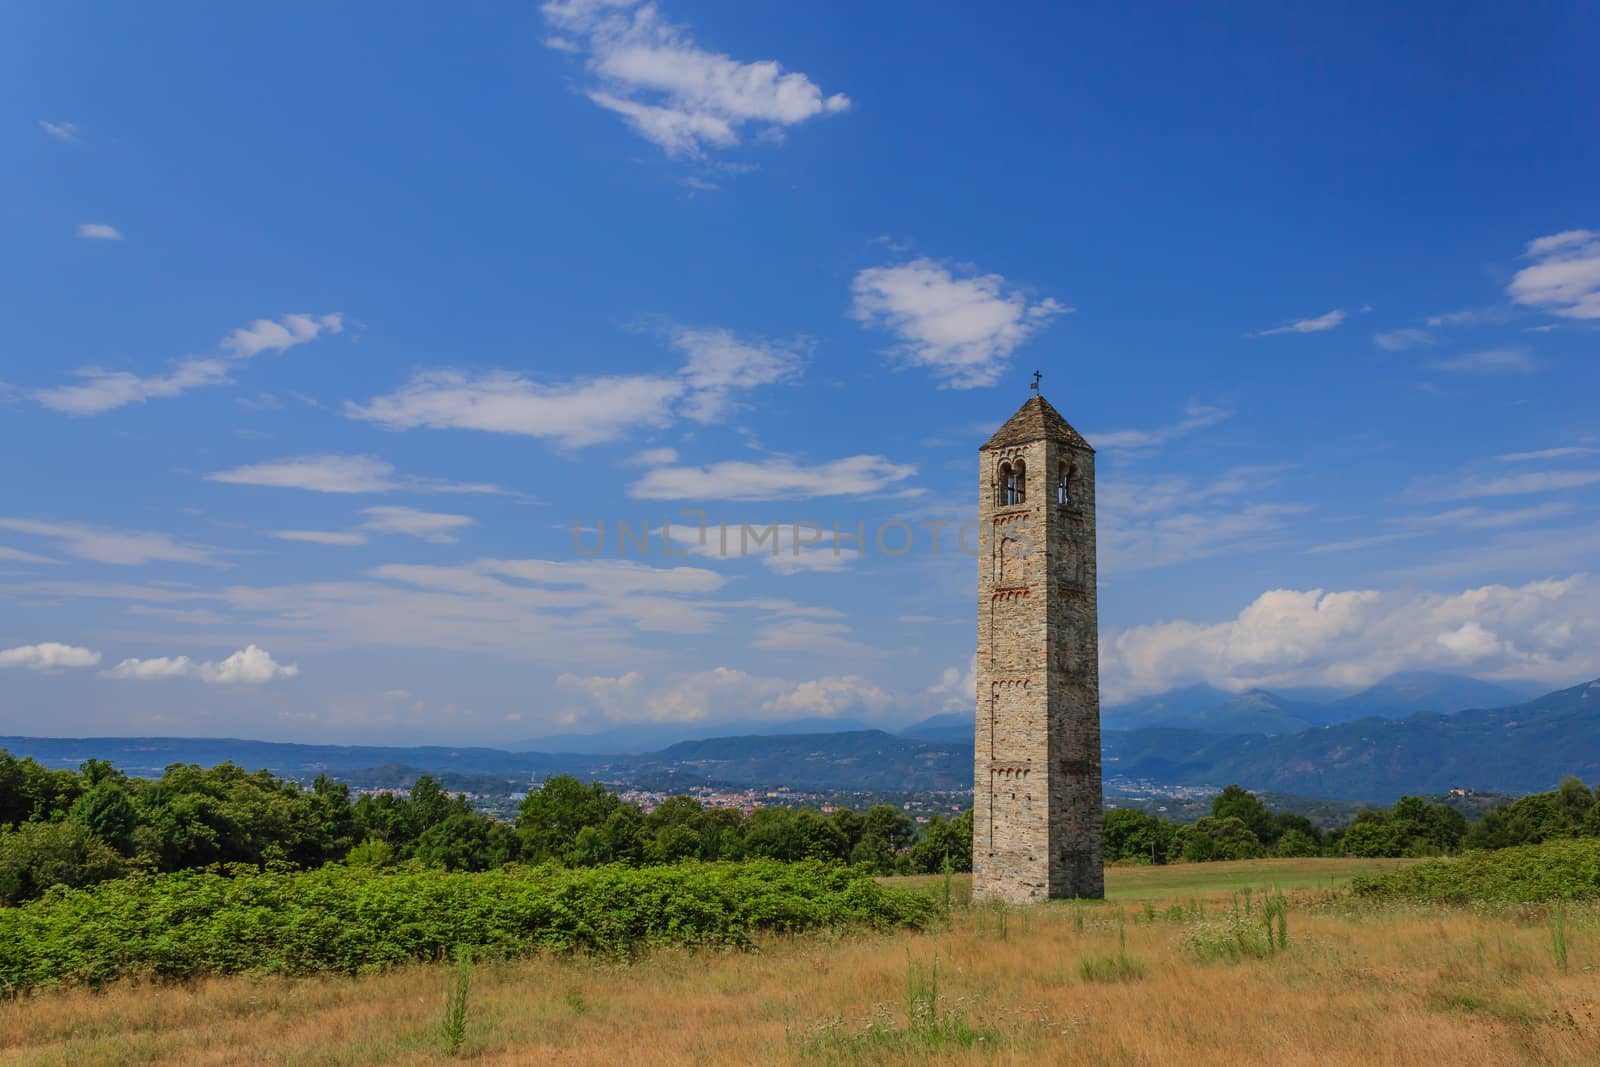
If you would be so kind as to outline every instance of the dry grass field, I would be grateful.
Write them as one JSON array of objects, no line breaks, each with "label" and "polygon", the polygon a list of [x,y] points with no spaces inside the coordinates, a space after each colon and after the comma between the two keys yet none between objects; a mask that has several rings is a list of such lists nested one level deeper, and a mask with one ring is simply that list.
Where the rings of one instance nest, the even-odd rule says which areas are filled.
[{"label": "dry grass field", "polygon": [[[1600,914],[1591,908],[1566,911],[1567,967],[1558,966],[1550,922],[1543,908],[1469,909],[1358,903],[1334,889],[1372,861],[1303,860],[1108,871],[1109,901],[1092,905],[1057,904],[1005,911],[963,905],[959,879],[949,924],[924,934],[767,939],[752,953],[661,952],[636,962],[542,958],[475,968],[460,1059],[480,1064],[882,1064],[1355,1065],[1600,1064]],[[451,966],[416,966],[362,979],[223,979],[182,986],[121,985],[102,993],[42,994],[0,1004],[0,1062],[7,1064],[410,1064],[448,1061],[440,1029]],[[1282,929],[1264,919],[1277,895],[1288,904]],[[920,879],[932,893],[943,894],[943,879]]]}]

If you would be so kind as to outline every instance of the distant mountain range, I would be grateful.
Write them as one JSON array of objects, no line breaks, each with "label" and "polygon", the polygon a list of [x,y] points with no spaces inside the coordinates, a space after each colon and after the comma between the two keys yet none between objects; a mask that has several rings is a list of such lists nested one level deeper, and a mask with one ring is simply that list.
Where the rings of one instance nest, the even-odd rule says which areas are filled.
[{"label": "distant mountain range", "polygon": [[1103,709],[1101,726],[1108,730],[1131,730],[1149,728],[1173,728],[1236,734],[1284,734],[1371,717],[1400,719],[1422,712],[1450,713],[1468,708],[1502,707],[1529,699],[1541,690],[1536,686],[1489,682],[1464,676],[1419,672],[1397,673],[1353,695],[1332,699],[1308,691],[1282,694],[1259,688],[1233,694],[1202,683]]},{"label": "distant mountain range", "polygon": [[[1235,781],[1251,789],[1335,800],[1386,803],[1403,794],[1442,793],[1454,788],[1514,794],[1549,789],[1565,774],[1600,780],[1600,680],[1494,708],[1396,717],[1404,700],[1430,705],[1445,687],[1404,675],[1356,696],[1309,708],[1380,708],[1390,713],[1290,731],[1246,733],[1158,726],[1103,731],[1104,774],[1165,785],[1218,786]],[[720,737],[684,741],[644,753],[515,752],[492,748],[402,747],[304,745],[234,739],[170,738],[67,739],[0,737],[0,748],[62,768],[92,757],[111,760],[131,774],[154,775],[172,761],[211,764],[227,760],[303,780],[323,771],[361,783],[400,783],[416,769],[507,785],[513,791],[555,772],[666,789],[702,784],[809,791],[920,791],[970,788],[972,778],[971,719],[963,714],[930,718],[899,735],[871,729]],[[1213,724],[1306,717],[1301,703],[1233,698],[1235,713],[1198,713]],[[1150,716],[1194,715],[1205,694],[1186,691],[1159,706],[1144,705]]]}]

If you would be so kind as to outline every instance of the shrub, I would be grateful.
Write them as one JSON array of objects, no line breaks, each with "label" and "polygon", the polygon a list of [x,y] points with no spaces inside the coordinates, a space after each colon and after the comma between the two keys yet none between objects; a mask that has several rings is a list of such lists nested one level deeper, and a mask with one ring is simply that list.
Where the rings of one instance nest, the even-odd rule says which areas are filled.
[{"label": "shrub", "polygon": [[1532,902],[1600,897],[1600,839],[1583,838],[1558,840],[1488,852],[1470,852],[1459,858],[1430,860],[1381,875],[1357,877],[1352,886],[1356,893],[1373,898],[1394,897],[1446,902],[1493,901]]},{"label": "shrub", "polygon": [[379,871],[332,866],[310,872],[258,871],[245,867],[132,877],[80,890],[62,891],[14,909],[0,909],[0,986],[21,989],[54,984],[96,985],[128,975],[180,978],[240,972],[291,974],[364,972],[411,960],[441,960],[457,950],[499,959],[539,950],[627,953],[654,945],[747,946],[757,931],[795,932],[820,927],[922,927],[935,918],[935,903],[924,895],[883,887],[862,872],[822,864],[755,861],[646,868],[509,867],[478,873],[422,869]]}]

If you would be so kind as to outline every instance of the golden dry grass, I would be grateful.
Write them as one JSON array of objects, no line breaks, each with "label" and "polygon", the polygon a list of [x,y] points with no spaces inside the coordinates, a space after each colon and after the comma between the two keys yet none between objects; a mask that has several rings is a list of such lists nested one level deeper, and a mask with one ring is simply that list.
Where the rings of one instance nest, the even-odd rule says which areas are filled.
[{"label": "golden dry grass", "polygon": [[[1108,872],[1111,900],[1101,905],[1056,904],[1007,912],[957,907],[947,928],[922,934],[769,939],[754,953],[660,952],[632,965],[584,959],[536,959],[477,967],[463,1058],[481,1064],[633,1064],[650,1067],[713,1063],[1033,1064],[1421,1065],[1600,1064],[1600,916],[1591,908],[1570,913],[1568,971],[1557,970],[1541,911],[1518,908],[1492,914],[1428,907],[1361,907],[1322,888],[1347,877],[1352,865],[1331,861],[1270,862]],[[444,1061],[440,1030],[449,966],[417,966],[363,979],[224,979],[174,987],[124,985],[103,993],[46,994],[0,1005],[0,1062],[8,1064],[412,1064]],[[1201,962],[1187,945],[1196,935],[1195,900],[1203,900],[1213,925],[1234,908],[1233,889],[1283,885],[1291,902],[1288,951],[1238,963]],[[1136,974],[1111,981],[1084,980],[1080,961],[1118,957],[1119,929]],[[917,1020],[908,1023],[908,980],[923,984]],[[930,1017],[927,984],[938,958],[937,1012]]]}]

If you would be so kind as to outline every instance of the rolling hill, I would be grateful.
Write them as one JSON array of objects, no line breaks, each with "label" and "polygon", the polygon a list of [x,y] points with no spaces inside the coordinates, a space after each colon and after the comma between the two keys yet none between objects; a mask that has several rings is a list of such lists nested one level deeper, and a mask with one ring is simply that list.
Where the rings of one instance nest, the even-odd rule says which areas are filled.
[{"label": "rolling hill", "polygon": [[[1600,780],[1600,684],[1600,679],[1509,706],[1444,714],[1424,712],[1402,719],[1372,717],[1278,734],[1250,734],[1158,727],[1103,732],[1104,774],[1166,785],[1217,786],[1235,781],[1251,789],[1335,800],[1386,803],[1403,794],[1443,793],[1453,788],[1516,794],[1551,788],[1565,774]],[[0,737],[0,748],[56,766],[74,766],[90,757],[109,759],[132,774],[156,775],[170,762],[216,763],[225,760],[305,780],[321,772],[371,775],[388,766],[526,782],[559,772],[623,783],[644,781],[821,791],[834,790],[921,791],[968,788],[972,772],[970,730],[956,739],[910,738],[875,729],[802,734],[752,735],[683,741],[655,752],[615,755],[521,752],[476,748],[299,745],[234,739],[152,738],[65,739]],[[957,721],[930,721],[929,730],[960,729]]]}]

